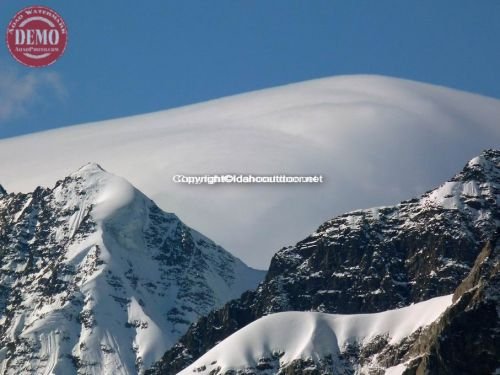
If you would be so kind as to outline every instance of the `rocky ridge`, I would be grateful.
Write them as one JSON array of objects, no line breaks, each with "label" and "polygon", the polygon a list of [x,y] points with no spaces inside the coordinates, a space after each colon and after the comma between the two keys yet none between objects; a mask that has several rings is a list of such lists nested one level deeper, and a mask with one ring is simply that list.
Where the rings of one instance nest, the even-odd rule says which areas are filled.
[{"label": "rocky ridge", "polygon": [[241,328],[265,315],[285,311],[313,311],[342,314],[374,313],[402,307],[435,297],[453,293],[470,271],[479,253],[486,243],[494,238],[500,223],[500,150],[487,150],[467,164],[460,173],[439,187],[422,195],[394,206],[355,211],[339,216],[321,225],[316,232],[294,246],[282,249],[274,256],[265,279],[255,291],[248,292],[198,320],[149,372],[158,374],[174,374],[186,367],[221,341]]},{"label": "rocky ridge", "polygon": [[493,374],[500,367],[500,321],[499,317],[500,285],[500,247],[498,234],[479,254],[471,271],[452,295],[439,297],[403,308],[374,314],[352,315],[341,315],[307,312],[288,312],[271,314],[252,323],[223,341],[179,374],[220,375],[230,375],[257,374],[261,375],[324,374],[352,375],[357,374],[381,375],[386,374],[415,375],[422,374]]}]

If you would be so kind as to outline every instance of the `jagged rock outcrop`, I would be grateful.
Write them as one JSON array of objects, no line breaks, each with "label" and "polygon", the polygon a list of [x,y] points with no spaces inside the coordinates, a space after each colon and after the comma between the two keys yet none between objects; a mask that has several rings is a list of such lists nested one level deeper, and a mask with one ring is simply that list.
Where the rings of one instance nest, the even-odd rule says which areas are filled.
[{"label": "jagged rock outcrop", "polygon": [[266,278],[256,291],[243,294],[241,298],[230,302],[195,322],[180,340],[150,371],[156,374],[175,374],[198,358],[220,341],[256,319],[271,313],[293,310],[348,314],[379,312],[404,306],[438,296],[452,293],[467,275],[484,244],[494,237],[500,222],[500,150],[487,150],[467,164],[462,171],[441,186],[415,199],[403,202],[395,206],[356,211],[339,216],[323,224],[315,233],[294,246],[279,250],[273,258]]},{"label": "jagged rock outcrop", "polygon": [[212,241],[184,224],[173,214],[164,212],[125,180],[107,173],[96,164],[88,164],[56,184],[54,188],[37,188],[33,193],[0,195],[0,374],[91,374],[139,374],[154,361],[183,334],[192,321],[248,289],[254,288],[262,278],[262,272],[251,269]]},{"label": "jagged rock outcrop", "polygon": [[487,244],[478,257],[470,274],[461,284],[454,294],[455,303],[443,315],[439,320],[426,330],[422,334],[408,352],[407,368],[402,374],[409,375],[440,374],[492,374],[500,368],[500,243],[497,236],[497,241]]}]

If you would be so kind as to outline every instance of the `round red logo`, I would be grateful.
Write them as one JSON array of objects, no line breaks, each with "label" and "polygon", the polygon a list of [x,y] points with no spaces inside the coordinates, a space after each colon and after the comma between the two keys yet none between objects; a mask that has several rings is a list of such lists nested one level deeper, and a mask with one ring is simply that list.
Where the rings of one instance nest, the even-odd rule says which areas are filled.
[{"label": "round red logo", "polygon": [[6,40],[8,48],[13,57],[19,62],[30,67],[41,67],[49,65],[55,62],[63,53],[66,47],[67,41],[67,29],[63,19],[56,11],[44,6],[31,6],[21,10],[13,17],[8,26],[7,31]]}]

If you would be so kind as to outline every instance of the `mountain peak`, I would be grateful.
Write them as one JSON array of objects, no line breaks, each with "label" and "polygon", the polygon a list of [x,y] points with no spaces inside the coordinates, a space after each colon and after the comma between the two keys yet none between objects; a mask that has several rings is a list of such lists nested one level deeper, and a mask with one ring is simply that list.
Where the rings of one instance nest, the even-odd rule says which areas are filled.
[{"label": "mountain peak", "polygon": [[0,196],[6,195],[7,193],[6,191],[0,183]]},{"label": "mountain peak", "polygon": [[105,169],[101,167],[98,163],[94,162],[89,162],[79,168],[74,172],[70,175],[75,176],[81,176],[90,175],[98,173],[108,173]]},{"label": "mountain peak", "polygon": [[500,150],[488,149],[483,151],[480,155],[470,160],[464,168],[454,179],[471,180],[481,180],[482,182],[486,182],[486,180],[500,180]]},{"label": "mountain peak", "polygon": [[500,199],[500,191],[498,187],[500,184],[500,151],[488,149],[484,151],[478,156],[470,160],[461,171],[451,179],[435,189],[425,194],[422,199],[422,203],[426,204],[430,204],[448,209],[471,210],[479,210],[483,207]]},{"label": "mountain peak", "polygon": [[2,199],[0,206],[1,229],[0,246],[4,250],[0,259],[0,349],[0,362],[8,363],[6,374],[29,372],[32,368],[48,373],[75,373],[75,366],[84,373],[139,373],[159,358],[200,314],[204,314],[257,285],[263,274],[248,267],[208,238],[187,226],[174,215],[163,211],[124,179],[107,172],[96,163],[88,163],[62,180],[52,189],[39,189],[40,193],[14,194]]},{"label": "mountain peak", "polygon": [[486,172],[490,172],[496,169],[500,169],[500,150],[492,149],[486,149],[479,155],[470,160],[464,168],[464,170],[471,169],[481,169]]},{"label": "mountain peak", "polygon": [[500,150],[496,149],[486,149],[481,153],[479,157],[484,159],[491,160],[491,161],[495,160],[498,162],[500,159]]},{"label": "mountain peak", "polygon": [[66,202],[79,201],[81,206],[87,206],[95,220],[99,221],[110,218],[117,210],[131,204],[137,198],[141,197],[147,199],[144,195],[139,192],[134,186],[125,179],[108,172],[96,163],[87,163],[64,179],[58,182],[54,191],[61,200]]}]

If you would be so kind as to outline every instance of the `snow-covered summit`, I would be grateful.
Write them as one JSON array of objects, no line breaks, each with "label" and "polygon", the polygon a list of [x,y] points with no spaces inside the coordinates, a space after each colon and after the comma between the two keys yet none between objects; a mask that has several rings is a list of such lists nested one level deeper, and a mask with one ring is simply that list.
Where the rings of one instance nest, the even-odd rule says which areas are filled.
[{"label": "snow-covered summit", "polygon": [[[86,197],[85,202],[92,205],[92,215],[94,219],[101,221],[111,216],[119,209],[133,203],[134,199],[138,199],[143,200],[147,199],[144,195],[137,190],[125,179],[106,172],[98,163],[87,163],[69,176],[73,183],[68,183],[62,186],[58,186],[53,192],[58,195],[62,194],[63,190],[74,197],[74,189],[85,192]],[[61,197],[57,196],[61,199],[65,199],[67,197]],[[75,199],[80,199],[77,195]]]},{"label": "snow-covered summit", "polygon": [[82,176],[89,175],[97,173],[105,172],[105,171],[98,163],[94,162],[89,162],[84,165],[71,174],[71,176]]},{"label": "snow-covered summit", "polygon": [[471,210],[479,210],[486,205],[486,200],[490,203],[500,202],[500,150],[486,150],[478,156],[470,160],[461,172],[456,175],[450,180],[428,194],[424,195],[422,202],[424,204],[433,204],[448,209]]},{"label": "snow-covered summit", "polygon": [[250,268],[209,239],[181,222],[176,215],[162,211],[153,202],[124,179],[107,172],[97,164],[89,163],[58,182],[53,189],[37,188],[33,193],[4,195],[0,200],[0,374],[26,373],[97,374],[109,373],[134,374],[149,366],[163,354],[198,316],[256,286],[264,274]]}]

